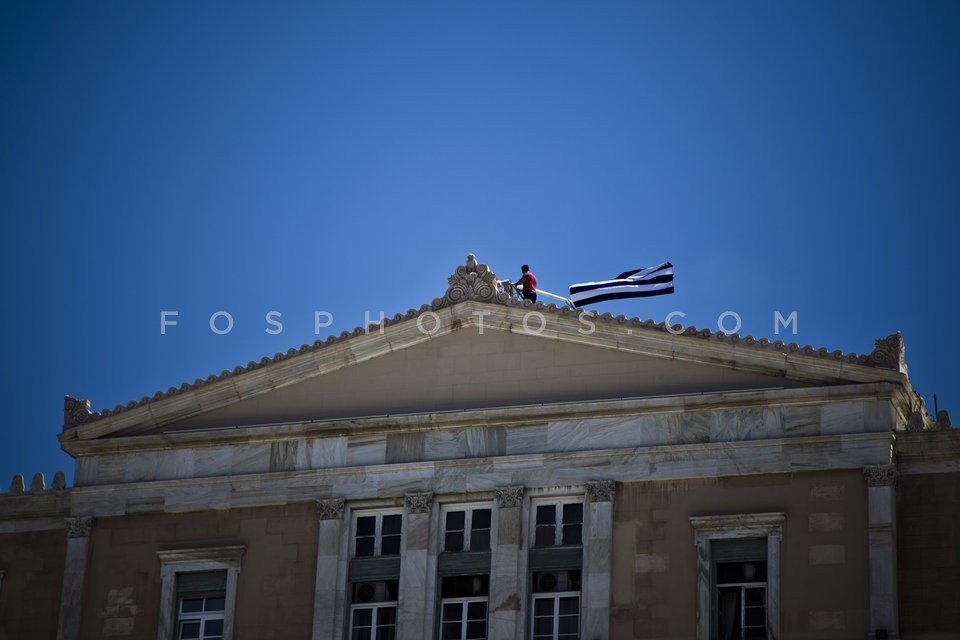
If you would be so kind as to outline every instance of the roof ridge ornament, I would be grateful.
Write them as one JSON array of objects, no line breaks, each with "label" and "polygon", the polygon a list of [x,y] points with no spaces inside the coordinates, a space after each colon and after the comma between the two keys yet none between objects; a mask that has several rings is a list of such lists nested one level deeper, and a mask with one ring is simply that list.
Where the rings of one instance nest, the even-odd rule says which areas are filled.
[{"label": "roof ridge ornament", "polygon": [[868,358],[874,365],[886,368],[894,369],[906,374],[905,351],[902,333],[898,331],[884,338],[876,340],[874,349]]},{"label": "roof ridge ornament", "polygon": [[467,300],[476,300],[495,303],[506,304],[509,298],[508,294],[497,291],[497,277],[486,264],[476,262],[475,254],[469,253],[465,264],[457,266],[454,273],[448,278],[449,286],[443,298],[433,304],[434,308],[439,308],[454,305]]},{"label": "roof ridge ornament", "polygon": [[89,400],[77,399],[67,395],[64,399],[63,430],[65,430],[82,425],[90,421],[92,415],[90,410],[91,404]]}]

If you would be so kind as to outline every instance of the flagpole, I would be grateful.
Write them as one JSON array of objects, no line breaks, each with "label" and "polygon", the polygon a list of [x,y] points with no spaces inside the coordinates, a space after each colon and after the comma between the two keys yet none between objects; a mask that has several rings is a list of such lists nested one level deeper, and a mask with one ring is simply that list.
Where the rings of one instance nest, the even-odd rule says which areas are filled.
[{"label": "flagpole", "polygon": [[[512,281],[508,280],[498,280],[497,285],[503,290],[522,299],[522,296]],[[543,295],[563,302],[572,309],[576,308],[572,300],[537,288],[536,295]]]}]

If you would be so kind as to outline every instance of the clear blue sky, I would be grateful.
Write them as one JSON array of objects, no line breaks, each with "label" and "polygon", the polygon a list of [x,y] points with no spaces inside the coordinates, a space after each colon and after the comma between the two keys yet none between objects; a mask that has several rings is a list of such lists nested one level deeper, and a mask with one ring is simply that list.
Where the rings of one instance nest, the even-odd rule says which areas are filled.
[{"label": "clear blue sky", "polygon": [[[684,323],[715,329],[718,315],[732,309],[743,318],[742,334],[773,337],[773,313],[798,311],[799,333],[786,341],[870,353],[875,338],[903,331],[911,380],[933,410],[932,394],[960,420],[959,347],[954,335],[960,194],[960,8],[957,2],[632,2],[443,0],[353,1],[293,3],[0,3],[0,198],[4,286],[1,487],[16,473],[72,471],[72,462],[58,447],[64,393],[91,399],[96,411],[315,340],[311,314],[322,309],[335,315],[331,334],[363,324],[365,310],[393,315],[443,295],[447,277],[471,250],[502,277],[514,277],[526,261],[549,292],[670,259],[678,271],[676,295],[600,305],[597,310],[661,320],[672,310],[685,312]],[[226,336],[214,336],[206,322],[219,309],[232,313],[236,328]],[[179,310],[179,325],[161,337],[159,311]],[[268,336],[264,314],[282,311],[283,333]]]}]

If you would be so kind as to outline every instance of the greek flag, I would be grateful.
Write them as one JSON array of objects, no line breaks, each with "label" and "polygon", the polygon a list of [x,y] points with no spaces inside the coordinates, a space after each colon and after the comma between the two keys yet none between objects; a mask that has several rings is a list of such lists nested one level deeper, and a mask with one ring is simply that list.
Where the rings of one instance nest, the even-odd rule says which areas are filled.
[{"label": "greek flag", "polygon": [[673,266],[669,261],[658,266],[625,272],[611,280],[571,285],[569,289],[571,299],[576,307],[583,306],[609,300],[669,294],[674,292],[674,275]]}]

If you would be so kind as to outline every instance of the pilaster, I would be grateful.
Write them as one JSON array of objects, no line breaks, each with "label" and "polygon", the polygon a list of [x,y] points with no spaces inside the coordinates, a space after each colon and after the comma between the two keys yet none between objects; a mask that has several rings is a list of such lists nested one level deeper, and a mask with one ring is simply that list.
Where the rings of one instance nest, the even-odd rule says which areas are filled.
[{"label": "pilaster", "polygon": [[609,638],[611,582],[612,528],[612,512],[615,489],[615,482],[611,480],[586,482],[587,510],[582,583],[582,613],[581,638]]},{"label": "pilaster", "polygon": [[494,640],[510,640],[524,636],[522,626],[521,611],[522,595],[521,582],[522,514],[522,507],[524,492],[524,486],[511,486],[496,489],[494,520],[496,524],[496,543],[492,547],[489,604],[489,639]]},{"label": "pilaster", "polygon": [[94,518],[88,516],[64,518],[67,539],[64,570],[58,627],[57,640],[75,640],[79,638],[84,581],[89,552],[89,541]]},{"label": "pilaster", "polygon": [[898,595],[897,584],[896,509],[896,484],[898,475],[895,464],[863,466],[867,487],[869,562],[870,566],[870,631],[867,637],[872,640],[879,635],[878,631],[885,631],[885,637],[893,640],[899,637]]},{"label": "pilaster", "polygon": [[346,576],[340,565],[341,538],[344,534],[344,519],[345,501],[341,499],[317,500],[319,521],[317,562],[315,582],[314,610],[312,640],[336,640],[341,636],[344,622],[341,613],[346,607]]},{"label": "pilaster", "polygon": [[398,620],[397,636],[401,640],[420,640],[427,634],[432,634],[434,614],[434,605],[428,601],[428,586],[436,572],[435,556],[431,561],[429,553],[430,524],[433,507],[433,493],[411,493],[404,496],[404,518],[399,585]]}]

